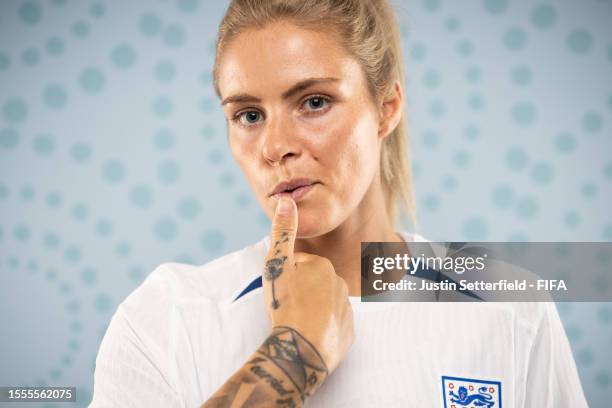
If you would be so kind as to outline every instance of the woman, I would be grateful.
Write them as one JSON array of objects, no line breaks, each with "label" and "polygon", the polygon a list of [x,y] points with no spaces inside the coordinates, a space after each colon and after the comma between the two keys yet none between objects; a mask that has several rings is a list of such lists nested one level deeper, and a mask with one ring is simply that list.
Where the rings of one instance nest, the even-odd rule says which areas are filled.
[{"label": "woman", "polygon": [[264,210],[272,220],[272,234],[255,244],[198,267],[175,263],[163,263],[118,307],[102,343],[97,359],[92,407],[234,407],[307,406],[320,407],[437,407],[441,406],[580,407],[586,405],[569,346],[554,305],[543,303],[360,303],[360,241],[423,241],[420,235],[394,231],[398,210],[413,211],[403,114],[404,106],[402,57],[396,21],[387,0],[233,0],[220,26],[214,73],[215,88],[227,119],[230,148]]}]

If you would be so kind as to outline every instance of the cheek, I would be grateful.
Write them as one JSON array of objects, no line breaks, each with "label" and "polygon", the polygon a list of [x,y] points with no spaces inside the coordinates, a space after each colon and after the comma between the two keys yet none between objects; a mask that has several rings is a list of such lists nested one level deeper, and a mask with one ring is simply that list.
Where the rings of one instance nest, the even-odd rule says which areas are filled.
[{"label": "cheek", "polygon": [[368,112],[361,112],[353,114],[345,112],[341,118],[332,118],[321,127],[320,131],[322,135],[314,150],[325,167],[330,170],[328,174],[332,179],[338,188],[349,192],[354,190],[356,185],[369,184],[373,172],[375,172],[378,161],[378,150],[377,125],[375,118]]}]

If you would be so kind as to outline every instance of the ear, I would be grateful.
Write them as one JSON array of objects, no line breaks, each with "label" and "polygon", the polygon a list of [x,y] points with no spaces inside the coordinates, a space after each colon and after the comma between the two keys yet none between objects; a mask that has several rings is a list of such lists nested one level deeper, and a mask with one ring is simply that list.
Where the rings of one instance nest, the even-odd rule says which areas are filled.
[{"label": "ear", "polygon": [[393,90],[390,96],[383,100],[379,108],[380,112],[380,119],[378,135],[380,139],[387,137],[397,126],[401,120],[403,107],[403,92],[400,83],[396,81],[393,86]]}]

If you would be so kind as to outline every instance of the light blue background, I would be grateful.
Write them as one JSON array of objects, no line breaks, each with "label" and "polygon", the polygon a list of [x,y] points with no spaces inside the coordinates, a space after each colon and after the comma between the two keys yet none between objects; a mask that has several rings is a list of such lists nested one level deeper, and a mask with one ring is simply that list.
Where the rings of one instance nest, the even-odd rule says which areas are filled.
[{"label": "light blue background", "polygon": [[[83,1],[3,0],[0,4],[0,270],[0,326],[2,330],[0,385],[78,385],[78,406],[85,406],[91,398],[94,362],[100,339],[116,306],[159,263],[172,260],[200,264],[261,239],[270,227],[227,148],[225,121],[211,86],[211,73],[215,34],[227,1]],[[407,97],[413,152],[420,232],[431,240],[509,240],[612,241],[612,0],[418,1],[398,1],[408,76]],[[612,389],[612,307],[608,304],[566,304],[559,307],[591,406],[609,406]]]}]

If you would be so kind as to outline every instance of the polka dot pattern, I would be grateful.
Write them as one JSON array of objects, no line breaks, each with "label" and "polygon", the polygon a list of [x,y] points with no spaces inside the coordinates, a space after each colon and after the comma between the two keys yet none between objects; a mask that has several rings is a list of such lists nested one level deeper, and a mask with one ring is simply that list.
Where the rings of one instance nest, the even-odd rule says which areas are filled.
[{"label": "polka dot pattern", "polygon": [[104,86],[105,82],[105,77],[101,70],[97,68],[93,67],[88,67],[81,71],[79,78],[80,85],[84,91],[91,94],[95,94],[100,92]]},{"label": "polka dot pattern", "polygon": [[503,43],[507,49],[513,51],[517,51],[522,49],[526,46],[527,40],[527,36],[526,32],[522,28],[516,27],[511,27],[504,32],[503,39]]},{"label": "polka dot pattern", "polygon": [[68,94],[66,89],[63,85],[54,83],[46,86],[43,91],[43,99],[48,108],[55,110],[63,108],[66,104],[68,100]]},{"label": "polka dot pattern", "polygon": [[162,22],[161,17],[157,14],[153,12],[146,12],[140,17],[139,22],[139,27],[142,34],[148,37],[152,37],[157,35],[161,32],[162,28]]},{"label": "polka dot pattern", "polygon": [[32,1],[28,1],[21,4],[18,9],[18,15],[20,19],[24,24],[29,25],[34,25],[38,23],[42,19],[43,13],[42,9],[38,3]]},{"label": "polka dot pattern", "polygon": [[123,69],[131,68],[134,64],[136,59],[136,52],[131,44],[123,43],[118,45],[113,48],[111,54],[111,58],[112,62],[116,68]]},{"label": "polka dot pattern", "polygon": [[[214,29],[225,11],[208,0],[175,0],[140,2],[126,9],[111,1],[23,0],[2,6],[2,26],[20,36],[0,36],[0,154],[5,171],[0,178],[0,208],[12,217],[0,221],[0,241],[9,254],[0,257],[0,270],[22,287],[31,287],[34,278],[48,287],[39,305],[60,305],[55,318],[65,322],[67,336],[42,355],[32,354],[31,365],[22,368],[31,375],[31,383],[79,384],[77,407],[86,407],[91,394],[90,372],[84,372],[77,361],[93,362],[99,342],[118,303],[160,263],[172,260],[198,265],[255,241],[267,233],[271,224],[232,157],[224,117],[213,89]],[[488,0],[457,2],[445,0],[413,0],[398,9],[408,83],[405,89],[420,232],[428,238],[453,240],[582,241],[612,240],[612,219],[607,208],[612,196],[612,86],[607,78],[612,64],[612,27],[600,23],[603,16],[612,14],[612,1],[575,2]],[[605,407],[610,386],[610,369],[602,363],[611,359],[612,313],[603,305],[573,305],[560,309],[590,404]],[[599,254],[598,262],[612,264],[612,254]],[[604,287],[612,283],[604,278],[592,283]]]},{"label": "polka dot pattern", "polygon": [[534,27],[541,29],[549,29],[556,23],[558,16],[557,10],[552,5],[548,4],[539,4],[532,9],[530,15],[530,20]]},{"label": "polka dot pattern", "polygon": [[28,111],[28,107],[25,101],[19,98],[11,98],[5,101],[2,107],[2,111],[3,117],[6,122],[16,123],[20,123],[27,119]]},{"label": "polka dot pattern", "polygon": [[588,53],[592,47],[593,40],[591,34],[588,30],[584,29],[575,29],[570,32],[567,37],[566,42],[568,48],[573,54],[580,55]]}]

